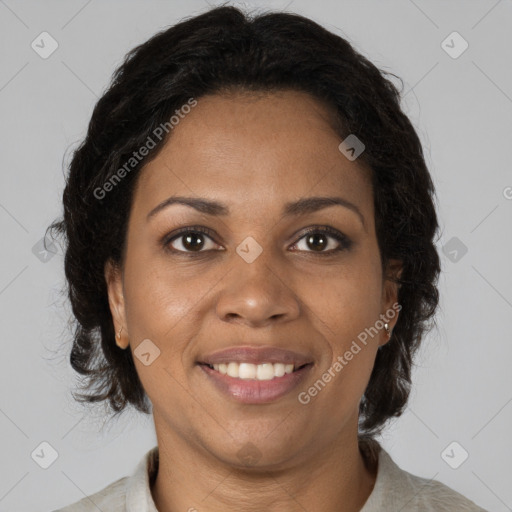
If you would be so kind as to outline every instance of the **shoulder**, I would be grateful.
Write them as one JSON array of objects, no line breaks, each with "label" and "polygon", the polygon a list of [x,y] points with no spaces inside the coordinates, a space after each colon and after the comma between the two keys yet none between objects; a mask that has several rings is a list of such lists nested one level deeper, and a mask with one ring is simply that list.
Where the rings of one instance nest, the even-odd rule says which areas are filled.
[{"label": "shoulder", "polygon": [[464,496],[451,488],[440,482],[435,480],[430,480],[413,475],[402,470],[404,475],[396,479],[397,485],[402,487],[409,504],[410,510],[416,510],[438,512],[486,512],[486,511]]},{"label": "shoulder", "polygon": [[126,484],[129,477],[123,477],[96,493],[53,512],[96,512],[99,510],[103,510],[111,512],[124,512],[126,500]]},{"label": "shoulder", "polygon": [[373,491],[361,512],[392,511],[401,510],[409,512],[487,512],[467,498],[439,481],[423,478],[412,474],[400,468],[382,447],[379,452],[377,477]]},{"label": "shoulder", "polygon": [[124,512],[127,510],[135,510],[138,512],[157,512],[152,498],[150,486],[156,475],[158,468],[158,446],[155,446],[144,455],[131,475],[120,478],[101,490],[74,503],[53,512],[98,512],[98,510],[112,512]]}]

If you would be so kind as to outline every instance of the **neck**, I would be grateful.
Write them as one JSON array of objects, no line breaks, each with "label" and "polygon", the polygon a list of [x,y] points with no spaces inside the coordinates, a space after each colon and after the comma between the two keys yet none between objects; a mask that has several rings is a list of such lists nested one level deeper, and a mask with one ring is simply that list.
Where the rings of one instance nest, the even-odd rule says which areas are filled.
[{"label": "neck", "polygon": [[240,469],[229,465],[215,457],[203,447],[193,445],[187,440],[174,433],[166,432],[165,436],[159,435],[158,428],[159,464],[157,476],[151,490],[157,509],[161,512],[192,511],[211,512],[221,510],[228,512],[232,511],[301,512],[305,510],[321,510],[325,512],[359,512],[371,493],[375,482],[377,469],[376,461],[364,456],[359,447],[357,435],[341,439],[334,445],[305,457],[299,462],[287,466]]}]

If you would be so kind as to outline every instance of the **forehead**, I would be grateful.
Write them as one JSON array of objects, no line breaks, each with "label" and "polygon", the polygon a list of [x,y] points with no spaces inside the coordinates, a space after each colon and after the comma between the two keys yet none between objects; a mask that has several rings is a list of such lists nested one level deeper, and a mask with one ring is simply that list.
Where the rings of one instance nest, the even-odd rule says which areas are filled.
[{"label": "forehead", "polygon": [[135,200],[143,203],[146,209],[173,194],[195,195],[214,198],[230,204],[253,202],[260,203],[265,197],[277,207],[284,197],[290,198],[339,193],[353,197],[358,196],[363,203],[371,200],[371,187],[368,169],[356,161],[350,161],[337,149],[342,139],[335,130],[333,116],[328,107],[306,93],[294,91],[282,91],[274,93],[236,93],[201,97],[189,113],[183,115],[172,130],[171,135],[157,156],[146,165],[139,177]]}]

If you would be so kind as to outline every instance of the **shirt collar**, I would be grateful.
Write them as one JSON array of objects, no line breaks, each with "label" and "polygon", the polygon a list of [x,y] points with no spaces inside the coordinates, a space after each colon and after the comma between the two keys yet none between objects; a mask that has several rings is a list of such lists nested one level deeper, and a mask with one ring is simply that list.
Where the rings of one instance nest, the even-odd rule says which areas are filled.
[{"label": "shirt collar", "polygon": [[126,498],[126,512],[158,512],[152,497],[151,490],[151,485],[156,477],[158,469],[158,446],[156,446],[148,452],[139,463],[134,473],[127,479]]},{"label": "shirt collar", "polygon": [[[151,486],[157,475],[159,462],[158,445],[148,451],[144,456],[137,466],[133,474],[127,479],[126,486],[126,512],[158,512],[151,493]],[[361,512],[371,512],[374,510],[381,510],[382,498],[389,483],[390,478],[397,475],[400,470],[381,446],[375,441],[373,455],[378,457],[378,463],[376,481],[373,490],[365,504]]]}]

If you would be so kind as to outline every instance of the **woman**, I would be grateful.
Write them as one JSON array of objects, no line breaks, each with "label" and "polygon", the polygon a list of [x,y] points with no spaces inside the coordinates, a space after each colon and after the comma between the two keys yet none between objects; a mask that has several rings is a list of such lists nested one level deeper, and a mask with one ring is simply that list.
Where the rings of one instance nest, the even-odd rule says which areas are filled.
[{"label": "woman", "polygon": [[64,219],[51,227],[67,237],[65,268],[77,328],[71,355],[71,366],[89,380],[80,401],[107,401],[117,414],[130,405],[153,416],[158,445],[144,456],[136,471],[62,511],[108,510],[161,511],[414,511],[479,511],[484,510],[441,483],[416,477],[400,469],[374,438],[390,418],[401,415],[409,395],[412,360],[438,306],[439,259],[434,243],[438,225],[433,200],[434,190],[417,135],[399,105],[399,93],[383,73],[351,47],[349,43],[302,16],[274,12],[250,18],[234,7],[219,7],[175,25],[131,51],[96,106],[84,142],[74,154],[64,194]]}]

